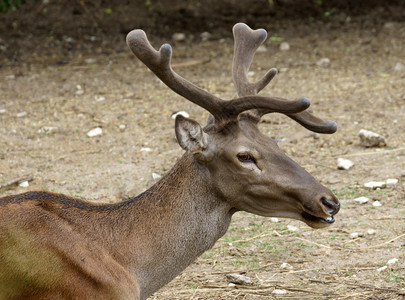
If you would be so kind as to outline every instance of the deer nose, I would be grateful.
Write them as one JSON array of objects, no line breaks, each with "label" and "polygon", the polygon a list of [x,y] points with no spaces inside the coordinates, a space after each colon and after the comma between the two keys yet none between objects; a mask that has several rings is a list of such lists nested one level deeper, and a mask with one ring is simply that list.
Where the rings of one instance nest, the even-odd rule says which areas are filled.
[{"label": "deer nose", "polygon": [[324,206],[325,210],[328,214],[333,215],[337,214],[340,208],[340,204],[338,200],[336,198],[332,199],[326,198],[327,197],[322,197],[321,200],[322,205]]}]

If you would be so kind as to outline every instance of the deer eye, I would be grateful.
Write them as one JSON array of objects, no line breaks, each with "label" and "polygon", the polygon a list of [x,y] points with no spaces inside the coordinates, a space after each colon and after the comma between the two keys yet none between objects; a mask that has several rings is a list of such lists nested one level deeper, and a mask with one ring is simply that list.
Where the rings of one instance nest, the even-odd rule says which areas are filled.
[{"label": "deer eye", "polygon": [[237,157],[240,162],[245,163],[256,163],[256,160],[255,159],[251,154],[247,153],[241,153],[237,154]]}]

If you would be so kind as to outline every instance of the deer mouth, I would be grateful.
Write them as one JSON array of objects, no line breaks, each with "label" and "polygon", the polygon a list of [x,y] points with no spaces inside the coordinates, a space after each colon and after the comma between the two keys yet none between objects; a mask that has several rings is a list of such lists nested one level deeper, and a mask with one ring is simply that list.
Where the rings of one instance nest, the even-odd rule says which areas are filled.
[{"label": "deer mouth", "polygon": [[312,215],[304,211],[302,214],[302,216],[304,219],[310,223],[323,223],[329,225],[335,222],[335,219],[333,215],[329,215],[331,216],[325,218]]}]

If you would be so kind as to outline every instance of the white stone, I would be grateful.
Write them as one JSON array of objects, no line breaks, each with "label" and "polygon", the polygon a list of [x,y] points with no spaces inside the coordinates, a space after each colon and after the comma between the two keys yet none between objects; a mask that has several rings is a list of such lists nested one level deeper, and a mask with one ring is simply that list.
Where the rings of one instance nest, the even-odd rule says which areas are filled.
[{"label": "white stone", "polygon": [[282,51],[286,51],[290,50],[290,46],[289,43],[285,42],[282,42],[280,45],[280,50]]},{"label": "white stone", "polygon": [[328,67],[330,63],[330,59],[328,58],[322,58],[318,60],[316,64],[317,66],[322,67]]},{"label": "white stone", "polygon": [[368,229],[367,232],[368,235],[375,235],[376,234],[376,230],[372,229]]},{"label": "white stone", "polygon": [[246,276],[234,273],[230,273],[232,274],[226,274],[226,278],[228,282],[241,285],[247,285],[252,283],[252,282],[251,278]]},{"label": "white stone", "polygon": [[47,134],[54,133],[58,131],[58,127],[46,126],[44,126],[39,129],[38,133]]},{"label": "white stone", "polygon": [[280,222],[279,221],[279,219],[275,217],[271,217],[273,218],[270,218],[270,221],[274,223]]},{"label": "white stone", "polygon": [[375,207],[381,207],[382,205],[379,201],[375,201],[371,204]]},{"label": "white stone", "polygon": [[351,161],[347,159],[342,158],[338,158],[337,161],[337,168],[341,170],[347,170],[354,166],[354,163]]},{"label": "white stone", "polygon": [[152,151],[152,149],[147,147],[143,147],[139,150],[142,152],[148,152]]},{"label": "white stone", "polygon": [[29,182],[28,181],[24,181],[20,183],[19,186],[22,187],[29,187]]},{"label": "white stone", "polygon": [[387,265],[389,265],[394,264],[398,262],[398,259],[397,258],[393,258],[393,259],[388,260]]},{"label": "white stone", "polygon": [[397,71],[401,71],[405,69],[405,67],[402,63],[398,62],[394,67],[394,70]]},{"label": "white stone", "polygon": [[364,204],[368,202],[369,200],[369,198],[362,196],[361,197],[355,198],[354,201],[360,204]]},{"label": "white stone", "polygon": [[17,117],[19,118],[27,116],[27,112],[19,112],[21,113],[17,113],[16,116]]},{"label": "white stone", "polygon": [[121,132],[125,131],[125,130],[127,127],[128,126],[124,124],[120,124],[119,127],[119,128]]},{"label": "white stone", "polygon": [[385,182],[375,181],[370,181],[372,182],[368,182],[364,184],[365,187],[373,189],[382,188],[383,188],[387,185],[386,184]]},{"label": "white stone", "polygon": [[6,109],[0,109],[0,114],[2,114],[6,113]]},{"label": "white stone", "polygon": [[350,234],[350,238],[353,239],[355,239],[359,237],[360,236],[358,232],[354,232]]},{"label": "white stone", "polygon": [[88,64],[92,64],[96,63],[97,60],[94,58],[89,58],[85,59],[85,62]]},{"label": "white stone", "polygon": [[88,137],[94,137],[99,136],[103,134],[102,128],[98,127],[91,129],[87,134]]},{"label": "white stone", "polygon": [[262,45],[258,47],[256,51],[258,53],[263,53],[267,52],[267,50],[266,46]]},{"label": "white stone", "polygon": [[248,74],[249,77],[251,77],[255,75],[255,72],[253,71],[249,71]]},{"label": "white stone", "polygon": [[389,267],[386,266],[384,266],[379,268],[375,271],[380,272],[385,270]]},{"label": "white stone", "polygon": [[156,173],[152,173],[152,176],[154,180],[157,180],[162,178],[162,176]]},{"label": "white stone", "polygon": [[386,187],[389,188],[395,188],[398,182],[398,179],[391,178],[393,179],[387,179],[386,182]]},{"label": "white stone", "polygon": [[96,100],[98,102],[104,101],[105,99],[105,97],[103,96],[99,96],[101,97],[97,97]]},{"label": "white stone", "polygon": [[286,262],[284,262],[280,265],[280,269],[286,269],[290,270],[293,269],[293,266]]},{"label": "white stone", "polygon": [[383,146],[387,144],[386,139],[382,136],[375,132],[363,129],[361,129],[358,135],[360,139],[360,144],[365,147],[377,147],[383,145]]},{"label": "white stone", "polygon": [[295,232],[299,230],[296,226],[291,225],[287,225],[287,229],[290,231]]},{"label": "white stone", "polygon": [[190,117],[189,116],[189,114],[187,112],[183,111],[178,111],[180,112],[173,113],[171,117],[173,119],[174,119],[178,116],[176,115],[181,115],[186,118]]},{"label": "white stone", "polygon": [[178,42],[183,41],[187,38],[186,37],[185,33],[174,33],[172,37],[173,40]]},{"label": "white stone", "polygon": [[200,36],[202,40],[202,41],[206,41],[210,39],[212,35],[210,35],[212,34],[208,32],[204,32],[200,34]]},{"label": "white stone", "polygon": [[282,295],[287,294],[287,291],[283,289],[276,289],[272,291],[272,294],[278,295]]}]

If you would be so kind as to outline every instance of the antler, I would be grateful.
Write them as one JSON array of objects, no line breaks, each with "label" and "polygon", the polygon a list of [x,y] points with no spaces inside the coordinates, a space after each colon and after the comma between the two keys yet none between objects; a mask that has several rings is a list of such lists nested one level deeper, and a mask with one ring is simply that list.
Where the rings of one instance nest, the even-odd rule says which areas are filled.
[{"label": "antler", "polygon": [[[196,86],[179,75],[172,69],[171,65],[172,47],[168,44],[163,44],[157,52],[150,44],[144,31],[138,29],[130,32],[127,36],[127,44],[135,55],[157,76],[170,88],[177,93],[194,103],[202,107],[208,111],[214,116],[216,123],[221,123],[237,118],[238,115],[245,111],[253,109],[261,110],[265,110],[269,112],[278,112],[286,114],[296,113],[305,110],[310,104],[307,98],[303,98],[291,101],[282,98],[274,97],[267,97],[259,96],[255,94],[245,95],[239,98],[230,100],[223,100]],[[258,88],[265,86],[274,74],[270,73],[260,86],[258,83]]]},{"label": "antler", "polygon": [[[263,29],[253,30],[243,23],[238,23],[233,27],[233,31],[235,43],[234,50],[234,55],[232,71],[233,80],[239,97],[243,97],[256,95],[259,92],[268,84],[277,73],[277,69],[272,68],[258,81],[254,83],[248,81],[248,72],[256,50],[265,40],[267,36],[267,32]],[[337,124],[332,121],[326,121],[316,117],[306,111],[302,111],[297,113],[283,113],[285,114],[299,123],[303,126],[312,131],[322,133],[334,133],[337,129]],[[265,114],[273,112],[264,108],[258,108],[245,113],[252,117],[258,121]]]}]

